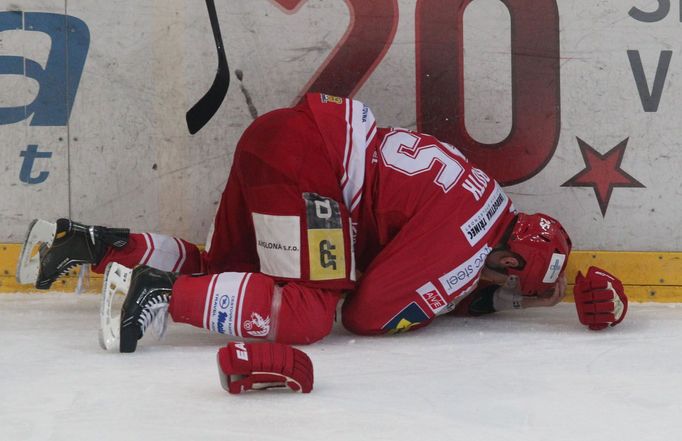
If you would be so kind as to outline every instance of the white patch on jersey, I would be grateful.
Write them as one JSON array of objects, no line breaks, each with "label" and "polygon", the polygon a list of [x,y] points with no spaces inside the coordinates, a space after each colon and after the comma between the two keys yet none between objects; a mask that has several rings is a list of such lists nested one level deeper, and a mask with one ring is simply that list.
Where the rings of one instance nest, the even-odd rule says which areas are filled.
[{"label": "white patch on jersey", "polygon": [[260,261],[261,272],[268,275],[290,278],[301,278],[301,253],[300,216],[276,216],[257,213],[252,213],[257,245],[257,251]]},{"label": "white patch on jersey", "polygon": [[543,279],[543,283],[555,283],[558,278],[566,258],[566,255],[557,253],[553,253],[547,270],[545,275]]},{"label": "white patch on jersey", "polygon": [[417,289],[418,294],[423,298],[433,312],[437,315],[447,306],[447,303],[439,292],[434,284],[429,282]]},{"label": "white patch on jersey", "polygon": [[466,261],[449,272],[440,277],[439,280],[448,295],[455,293],[465,287],[471,282],[478,279],[481,271],[484,267],[485,261],[492,248],[486,244],[474,254]]},{"label": "white patch on jersey", "polygon": [[471,246],[475,246],[487,233],[504,211],[503,209],[509,201],[508,197],[496,182],[495,188],[483,206],[468,220],[461,226],[461,230]]}]

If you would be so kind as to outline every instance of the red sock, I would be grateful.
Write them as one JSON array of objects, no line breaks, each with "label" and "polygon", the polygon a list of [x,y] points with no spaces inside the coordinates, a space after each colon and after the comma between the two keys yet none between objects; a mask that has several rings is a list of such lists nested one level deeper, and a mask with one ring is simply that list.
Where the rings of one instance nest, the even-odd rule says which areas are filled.
[{"label": "red sock", "polygon": [[113,262],[132,268],[140,264],[144,264],[165,271],[179,272],[185,274],[197,273],[202,271],[202,262],[201,253],[196,246],[184,240],[168,236],[151,233],[144,233],[140,234],[130,234],[128,243],[121,248],[110,247],[98,265],[94,265],[92,269],[94,273],[103,273],[108,263]]}]

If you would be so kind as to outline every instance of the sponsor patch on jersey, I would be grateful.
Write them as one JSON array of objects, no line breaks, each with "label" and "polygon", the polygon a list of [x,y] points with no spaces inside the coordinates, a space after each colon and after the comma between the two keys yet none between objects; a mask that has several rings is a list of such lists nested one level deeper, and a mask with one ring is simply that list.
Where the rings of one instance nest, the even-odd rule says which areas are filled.
[{"label": "sponsor patch on jersey", "polygon": [[[467,260],[457,267],[440,277],[439,280],[448,295],[455,293],[465,287],[471,282],[478,279],[483,268],[488,255],[493,249],[486,244]],[[459,292],[459,295],[464,294]]]},{"label": "sponsor patch on jersey", "polygon": [[508,200],[507,196],[496,182],[494,190],[481,208],[465,223],[461,226],[461,230],[471,246],[476,245],[489,231],[503,212]]},{"label": "sponsor patch on jersey", "polygon": [[343,98],[336,96],[324,94],[320,94],[321,99],[322,103],[327,104],[325,103],[343,104]]},{"label": "sponsor patch on jersey", "polygon": [[439,292],[434,284],[429,282],[417,289],[418,294],[422,297],[429,307],[435,314],[439,314],[440,311],[448,305],[445,300]]},{"label": "sponsor patch on jersey", "polygon": [[391,334],[406,332],[414,326],[428,320],[429,316],[422,310],[416,302],[412,302],[381,328]]},{"label": "sponsor patch on jersey", "polygon": [[300,216],[276,216],[257,213],[252,213],[257,245],[257,252],[260,260],[261,272],[268,275],[290,278],[301,278],[301,253]]},{"label": "sponsor patch on jersey", "polygon": [[543,279],[543,283],[555,283],[559,276],[564,263],[566,258],[565,254],[553,253],[548,267],[545,275]]},{"label": "sponsor patch on jersey", "polygon": [[335,200],[312,193],[302,193],[306,204],[307,233],[310,268],[310,280],[331,280],[344,278],[346,273],[345,248],[340,206]]}]

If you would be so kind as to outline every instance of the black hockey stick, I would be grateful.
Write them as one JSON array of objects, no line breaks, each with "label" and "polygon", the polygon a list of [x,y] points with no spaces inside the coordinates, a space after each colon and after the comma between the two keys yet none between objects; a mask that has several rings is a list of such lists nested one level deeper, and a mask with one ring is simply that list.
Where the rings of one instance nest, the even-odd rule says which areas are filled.
[{"label": "black hockey stick", "polygon": [[186,120],[190,134],[196,134],[213,116],[217,112],[225,97],[228,90],[230,79],[229,71],[218,19],[214,2],[213,0],[206,0],[211,26],[215,41],[218,57],[218,67],[216,75],[212,85],[205,95],[186,113]]}]

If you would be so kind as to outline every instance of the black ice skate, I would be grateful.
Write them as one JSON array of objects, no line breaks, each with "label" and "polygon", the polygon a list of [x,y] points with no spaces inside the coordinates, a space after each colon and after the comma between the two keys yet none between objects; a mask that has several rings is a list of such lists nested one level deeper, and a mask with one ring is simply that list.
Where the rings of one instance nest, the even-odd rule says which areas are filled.
[{"label": "black ice skate", "polygon": [[121,311],[120,324],[120,342],[119,349],[123,354],[136,351],[137,341],[142,337],[149,326],[154,322],[157,329],[157,334],[161,337],[165,330],[167,314],[172,288],[177,277],[175,273],[158,270],[147,266],[142,265],[135,268],[130,276],[130,285]]},{"label": "black ice skate", "polygon": [[[22,249],[17,274],[18,283],[34,283],[37,289],[49,289],[56,279],[77,265],[99,263],[110,245],[119,249],[127,244],[129,235],[129,229],[117,229],[98,226],[89,226],[81,224],[62,218],[54,224],[41,220],[34,220],[29,227],[28,233]],[[35,246],[39,246],[38,253],[34,251]]]}]

